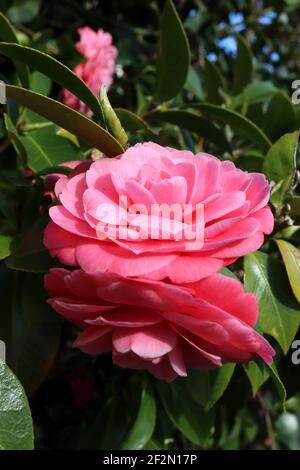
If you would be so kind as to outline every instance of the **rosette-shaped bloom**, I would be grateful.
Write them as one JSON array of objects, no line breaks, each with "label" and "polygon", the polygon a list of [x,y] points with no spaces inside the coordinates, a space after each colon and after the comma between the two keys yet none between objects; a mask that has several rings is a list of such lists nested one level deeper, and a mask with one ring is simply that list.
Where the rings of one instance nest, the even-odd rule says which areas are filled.
[{"label": "rosette-shaped bloom", "polygon": [[[63,264],[77,266],[88,272],[114,272],[126,277],[146,277],[153,280],[168,279],[175,283],[194,282],[216,272],[239,257],[256,250],[263,244],[264,236],[272,231],[274,223],[272,213],[267,205],[270,193],[269,186],[263,174],[240,171],[231,161],[223,161],[204,153],[194,155],[190,152],[161,147],[153,143],[143,143],[130,148],[119,158],[111,159],[105,158],[91,163],[87,170],[73,173],[67,178],[58,179],[55,189],[59,204],[50,208],[50,216],[52,220],[46,228],[44,242],[53,256],[57,256]],[[184,210],[178,216],[171,210],[175,206]],[[162,211],[153,215],[153,206],[159,206]],[[179,219],[187,208],[188,217]],[[197,238],[191,241],[191,233]],[[199,207],[202,211],[198,220]],[[186,228],[191,229],[186,236]]]},{"label": "rosette-shaped bloom", "polygon": [[60,268],[53,268],[45,278],[45,285],[50,295],[49,302],[54,309],[83,330],[73,345],[90,354],[98,354],[111,351],[113,362],[124,368],[145,369],[157,377],[170,381],[179,376],[187,376],[187,368],[207,369],[214,368],[228,362],[240,362],[247,361],[259,357],[271,364],[274,351],[265,339],[256,332],[253,328],[257,320],[258,309],[257,300],[253,294],[245,293],[240,282],[220,274],[215,274],[195,283],[182,286],[159,281],[126,278],[110,273],[87,273],[81,270],[70,271]]},{"label": "rosette-shaped bloom", "polygon": [[[88,26],[77,29],[81,39],[76,44],[76,50],[87,59],[75,67],[73,71],[89,86],[97,97],[102,84],[108,90],[112,83],[113,77],[115,70],[115,63],[117,55],[117,51],[116,47],[112,45],[112,37],[110,33],[105,32],[101,29],[97,31],[93,30]],[[65,104],[78,111],[91,115],[91,110],[73,94],[67,90],[64,90],[63,101]]]}]

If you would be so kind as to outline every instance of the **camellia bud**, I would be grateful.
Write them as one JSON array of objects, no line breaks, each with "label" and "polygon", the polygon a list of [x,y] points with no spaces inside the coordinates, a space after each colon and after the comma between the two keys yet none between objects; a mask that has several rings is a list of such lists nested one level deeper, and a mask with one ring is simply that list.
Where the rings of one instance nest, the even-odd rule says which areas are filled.
[{"label": "camellia bud", "polygon": [[112,107],[107,96],[106,88],[103,85],[100,90],[100,94],[99,99],[102,110],[104,122],[108,130],[118,141],[125,149],[128,141],[127,134],[123,128],[119,119]]}]

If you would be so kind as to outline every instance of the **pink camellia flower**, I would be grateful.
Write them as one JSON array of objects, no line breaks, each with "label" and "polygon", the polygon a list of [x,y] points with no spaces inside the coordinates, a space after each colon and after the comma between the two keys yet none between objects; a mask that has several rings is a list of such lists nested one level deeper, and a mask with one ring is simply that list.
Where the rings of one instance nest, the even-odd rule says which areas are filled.
[{"label": "pink camellia flower", "polygon": [[[87,26],[77,29],[81,39],[76,45],[77,51],[87,59],[75,67],[73,71],[89,86],[97,97],[102,84],[108,90],[111,85],[115,69],[115,63],[117,55],[117,50],[112,44],[112,37],[110,33],[105,32],[101,29],[96,32]],[[64,90],[63,103],[74,109],[89,115],[92,114],[91,110],[73,94],[67,90]]]},{"label": "pink camellia flower", "polygon": [[[194,155],[190,152],[166,148],[150,142],[131,147],[119,158],[111,159],[105,158],[91,163],[89,169],[68,178],[62,178],[57,181],[55,191],[60,203],[50,209],[51,221],[46,228],[44,242],[50,253],[66,265],[79,266],[87,272],[113,272],[126,277],[146,277],[153,280],[168,279],[175,283],[194,282],[212,274],[244,255],[256,250],[263,244],[264,236],[272,231],[274,222],[272,214],[267,204],[271,190],[263,174],[240,171],[231,161],[223,161],[204,153]],[[204,219],[195,223],[193,209],[189,209],[193,216],[189,223],[182,223],[166,212],[162,216],[154,217],[132,212],[133,205],[151,210],[153,205],[163,205],[169,209],[174,203],[180,208],[186,204],[195,209],[198,205],[204,208]],[[180,231],[183,226],[192,227],[196,234],[203,232],[203,243],[188,243]],[[130,221],[127,239],[123,232],[126,216]],[[152,228],[160,227],[158,235],[153,236]],[[170,239],[161,237],[161,226],[164,236],[170,234]],[[121,206],[125,197],[129,207]],[[116,212],[122,217],[116,220]],[[141,234],[137,234],[137,228],[141,228]]]},{"label": "pink camellia flower", "polygon": [[[70,177],[72,177],[79,173],[84,171],[87,170],[92,162],[91,160],[78,160],[76,161],[71,161],[59,164],[58,166],[65,168],[69,168],[71,170],[70,175]],[[49,191],[54,191],[55,186],[58,180],[61,179],[61,184],[65,178],[68,179],[68,176],[60,173],[52,173],[45,176],[44,183],[45,188]]]},{"label": "pink camellia flower", "polygon": [[215,274],[195,283],[183,286],[140,278],[139,279],[125,278],[113,273],[87,273],[81,270],[70,271],[60,268],[54,268],[45,277],[45,285],[51,297],[48,301],[53,308],[67,319],[79,326],[82,332],[73,345],[85,352],[94,355],[111,351],[113,362],[124,368],[145,369],[159,378],[171,381],[178,376],[186,376],[188,368],[210,369],[228,362],[244,362],[260,357],[267,363],[271,363],[274,351],[267,341],[252,328],[257,321],[258,309],[257,300],[253,294],[245,293],[240,282],[220,274]]}]

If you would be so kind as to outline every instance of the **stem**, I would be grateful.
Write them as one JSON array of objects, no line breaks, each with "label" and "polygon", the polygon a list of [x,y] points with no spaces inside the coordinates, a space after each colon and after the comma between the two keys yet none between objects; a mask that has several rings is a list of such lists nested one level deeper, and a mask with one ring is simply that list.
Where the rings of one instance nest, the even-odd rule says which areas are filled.
[{"label": "stem", "polygon": [[270,439],[271,443],[271,449],[273,450],[277,450],[277,447],[276,442],[274,436],[274,431],[271,417],[269,411],[265,405],[264,402],[263,395],[258,391],[256,395],[258,401],[260,405],[263,412],[266,426],[268,434],[268,438]]}]

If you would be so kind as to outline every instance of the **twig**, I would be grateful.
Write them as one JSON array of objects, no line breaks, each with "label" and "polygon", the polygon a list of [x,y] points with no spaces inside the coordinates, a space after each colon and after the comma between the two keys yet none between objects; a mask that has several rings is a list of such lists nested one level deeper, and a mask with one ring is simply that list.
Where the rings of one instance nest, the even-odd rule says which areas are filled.
[{"label": "twig", "polygon": [[262,395],[261,392],[257,392],[256,396],[259,403],[263,412],[266,426],[268,434],[268,438],[271,444],[271,449],[273,450],[277,450],[277,447],[276,442],[274,438],[274,431],[272,422],[270,414],[264,403],[264,400]]}]

